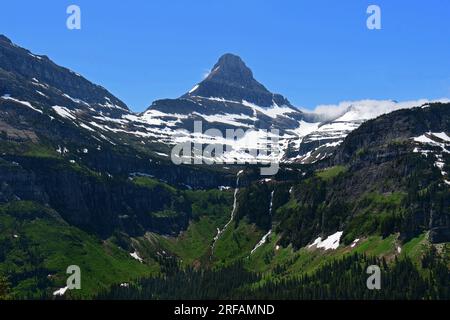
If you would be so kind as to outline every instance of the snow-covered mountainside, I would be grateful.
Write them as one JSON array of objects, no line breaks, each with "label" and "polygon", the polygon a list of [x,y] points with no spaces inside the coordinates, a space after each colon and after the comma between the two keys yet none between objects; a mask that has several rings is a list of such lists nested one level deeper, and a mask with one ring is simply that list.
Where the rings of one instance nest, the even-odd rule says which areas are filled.
[{"label": "snow-covered mountainside", "polygon": [[301,123],[297,133],[300,139],[293,141],[294,147],[289,150],[297,150],[289,153],[287,159],[290,161],[296,161],[304,163],[312,163],[330,156],[336,147],[341,144],[347,135],[366,121],[391,112],[402,109],[407,109],[419,106],[425,106],[432,102],[440,102],[445,103],[450,101],[446,99],[431,101],[423,99],[412,101],[398,102],[390,100],[367,100],[343,102],[338,105],[322,106],[317,107],[314,114],[315,118],[322,120],[321,122],[309,123]]},{"label": "snow-covered mountainside", "polygon": [[[6,104],[35,113],[35,117],[46,117],[52,120],[56,118],[70,122],[96,139],[113,144],[135,144],[150,150],[156,149],[155,155],[159,157],[169,157],[171,148],[175,143],[188,142],[207,144],[221,144],[230,149],[222,155],[211,154],[211,158],[228,162],[266,162],[275,158],[280,161],[310,163],[323,159],[332,154],[334,150],[350,132],[357,128],[365,121],[394,110],[426,104],[426,100],[399,103],[391,101],[378,101],[372,100],[343,103],[337,106],[324,106],[313,112],[305,112],[294,107],[285,97],[271,92],[255,79],[252,72],[238,56],[226,53],[216,63],[207,77],[179,98],[155,101],[144,113],[134,113],[121,101],[100,86],[91,83],[80,75],[63,67],[58,66],[45,56],[38,56],[14,44],[6,37],[0,35],[0,104]],[[4,117],[0,122],[0,128],[11,136],[18,135],[25,139],[34,137],[23,130],[17,130],[20,125],[11,117]],[[243,129],[240,137],[226,137],[226,129]],[[194,133],[195,121],[201,121],[201,132]],[[267,150],[269,145],[277,146],[267,152],[251,153],[252,150]],[[280,143],[272,143],[276,137]],[[279,132],[271,132],[274,128]],[[212,132],[207,129],[217,129]]]},{"label": "snow-covered mountainside", "polygon": [[[138,119],[154,126],[148,130],[160,134],[160,141],[170,144],[189,141],[207,144],[220,143],[229,146],[234,150],[216,158],[224,161],[243,160],[248,162],[269,160],[273,157],[286,162],[312,163],[330,156],[335,148],[340,144],[349,133],[357,128],[365,121],[395,110],[423,105],[430,102],[426,100],[410,101],[404,102],[368,100],[352,102],[344,102],[337,106],[321,107],[315,112],[305,112],[293,107],[287,99],[278,94],[273,94],[253,78],[253,73],[238,56],[227,54],[221,57],[205,80],[196,85],[180,98],[155,101]],[[224,137],[226,129],[243,129],[247,133],[238,142],[201,133],[192,134],[194,121],[202,121],[203,132],[212,128],[219,129]],[[248,154],[248,150],[264,146],[268,138],[275,136],[266,130],[277,129],[279,133],[277,137],[279,142],[277,152],[267,156],[259,155],[255,158]]]},{"label": "snow-covered mountainside", "polygon": [[[304,113],[293,107],[287,99],[278,94],[271,93],[264,86],[254,79],[252,72],[239,57],[231,54],[225,54],[218,61],[205,79],[179,98],[155,101],[140,117],[150,123],[165,129],[167,143],[190,141],[207,144],[218,143],[229,146],[232,150],[219,158],[225,161],[233,161],[245,159],[247,162],[268,160],[272,157],[282,158],[287,147],[287,139],[294,136],[287,131],[297,129],[301,121],[306,118]],[[280,139],[280,147],[276,150],[276,154],[266,155],[259,154],[255,157],[247,151],[253,149],[263,149],[268,142],[268,138],[275,136]],[[245,132],[241,138],[236,141],[226,138],[226,129],[241,129]],[[195,121],[202,121],[202,132],[192,135]],[[204,132],[209,129],[215,129],[220,131],[222,137],[213,136],[209,133]],[[280,134],[269,132],[273,129],[278,130]]]}]

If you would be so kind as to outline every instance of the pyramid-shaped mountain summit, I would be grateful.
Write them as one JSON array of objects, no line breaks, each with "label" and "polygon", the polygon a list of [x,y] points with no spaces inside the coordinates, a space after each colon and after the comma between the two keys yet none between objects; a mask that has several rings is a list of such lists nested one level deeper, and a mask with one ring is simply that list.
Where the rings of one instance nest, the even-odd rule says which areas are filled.
[{"label": "pyramid-shaped mountain summit", "polygon": [[291,106],[288,100],[280,95],[271,93],[265,86],[260,83],[253,77],[253,73],[250,69],[239,56],[228,53],[220,57],[217,63],[216,63],[207,77],[183,97],[193,97],[220,98],[231,101],[239,102],[246,101],[262,107],[267,108],[276,105],[282,105]]}]

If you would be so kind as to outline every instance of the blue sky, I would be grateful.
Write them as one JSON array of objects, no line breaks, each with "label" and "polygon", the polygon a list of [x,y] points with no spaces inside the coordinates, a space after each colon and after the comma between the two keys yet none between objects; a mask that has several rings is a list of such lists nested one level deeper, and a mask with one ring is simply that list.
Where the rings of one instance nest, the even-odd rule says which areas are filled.
[{"label": "blue sky", "polygon": [[[450,0],[375,0],[315,1],[284,0],[138,0],[120,1],[90,0],[54,1],[50,0],[30,1],[16,0],[0,2],[0,31],[18,44],[38,54],[46,54],[57,63],[82,74],[91,81],[102,85],[123,100],[135,111],[143,111],[154,99],[178,97],[197,83],[223,53],[230,52],[240,55],[254,73],[256,78],[272,91],[283,94],[296,106],[310,108],[320,104],[334,104],[344,100],[381,99],[410,100],[414,99],[450,97]],[[82,15],[82,30],[71,30],[66,29],[66,8],[72,4],[80,5]],[[366,10],[369,4],[380,5],[382,15],[382,30],[368,30],[366,26]]]}]

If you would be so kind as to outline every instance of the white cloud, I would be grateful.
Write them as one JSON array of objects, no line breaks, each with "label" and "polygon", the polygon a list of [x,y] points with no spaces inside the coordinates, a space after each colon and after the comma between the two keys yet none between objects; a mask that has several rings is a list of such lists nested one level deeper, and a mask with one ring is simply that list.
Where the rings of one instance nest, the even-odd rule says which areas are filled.
[{"label": "white cloud", "polygon": [[312,112],[319,116],[324,121],[338,119],[344,121],[349,121],[357,119],[360,120],[365,120],[374,118],[386,113],[392,112],[396,110],[416,107],[433,102],[450,102],[449,98],[443,98],[441,99],[431,100],[427,99],[423,99],[398,102],[390,100],[370,100],[370,99],[355,101],[344,101],[334,105],[318,105]]}]

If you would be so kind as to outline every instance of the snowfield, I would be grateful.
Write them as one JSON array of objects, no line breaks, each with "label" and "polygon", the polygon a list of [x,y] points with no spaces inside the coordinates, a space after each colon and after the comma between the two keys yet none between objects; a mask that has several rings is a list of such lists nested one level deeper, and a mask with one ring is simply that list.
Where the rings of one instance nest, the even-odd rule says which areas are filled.
[{"label": "snowfield", "polygon": [[338,248],[340,243],[340,239],[343,233],[342,231],[339,231],[329,236],[324,240],[320,237],[317,238],[312,244],[307,247],[310,248],[315,247],[318,248],[322,248],[325,250],[334,250]]}]

